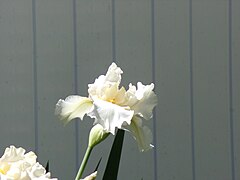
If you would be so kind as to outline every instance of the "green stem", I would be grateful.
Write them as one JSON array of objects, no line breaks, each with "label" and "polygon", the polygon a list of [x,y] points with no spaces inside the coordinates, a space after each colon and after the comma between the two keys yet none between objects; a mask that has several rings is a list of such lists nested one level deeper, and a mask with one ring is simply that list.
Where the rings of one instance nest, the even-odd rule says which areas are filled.
[{"label": "green stem", "polygon": [[88,160],[90,156],[91,152],[93,148],[93,147],[88,146],[88,147],[86,151],[82,162],[76,177],[75,180],[80,180],[81,177],[86,166]]}]

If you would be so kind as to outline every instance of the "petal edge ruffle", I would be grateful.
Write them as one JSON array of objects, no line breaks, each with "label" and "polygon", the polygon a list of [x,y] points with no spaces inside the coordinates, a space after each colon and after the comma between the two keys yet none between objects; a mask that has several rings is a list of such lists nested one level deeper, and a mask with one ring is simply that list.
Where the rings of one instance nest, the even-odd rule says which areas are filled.
[{"label": "petal edge ruffle", "polygon": [[92,112],[88,113],[89,116],[95,119],[94,125],[95,124],[99,124],[103,126],[104,130],[113,134],[114,136],[115,134],[115,129],[117,128],[121,128],[124,123],[130,124],[134,113],[134,111],[130,110],[125,107],[122,107],[117,105],[110,102],[105,101],[98,99],[94,101],[94,107]]}]

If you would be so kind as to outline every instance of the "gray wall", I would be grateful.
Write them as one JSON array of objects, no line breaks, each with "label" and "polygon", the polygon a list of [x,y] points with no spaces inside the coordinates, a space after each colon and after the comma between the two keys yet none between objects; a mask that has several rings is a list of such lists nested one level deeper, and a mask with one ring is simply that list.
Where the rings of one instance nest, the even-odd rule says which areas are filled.
[{"label": "gray wall", "polygon": [[[126,134],[124,144],[119,179],[170,180],[240,180],[240,70],[240,0],[71,0],[0,0],[0,152],[11,144],[37,152],[39,160],[44,165],[49,159],[52,175],[63,180],[73,179],[86,147],[88,133],[93,121],[87,118],[83,122],[75,121],[64,127],[54,115],[54,108],[57,100],[71,94],[87,95],[87,84],[92,83],[97,76],[104,73],[114,58],[124,72],[123,79],[123,85],[133,82],[141,81],[146,84],[153,82],[157,85],[155,90],[159,98],[159,103],[156,109],[154,119],[147,124],[153,129],[155,149],[146,153],[139,153],[136,144],[131,135]],[[103,157],[99,173],[99,180],[102,174],[113,138],[111,137],[94,149],[86,173],[94,168],[99,158]]]}]

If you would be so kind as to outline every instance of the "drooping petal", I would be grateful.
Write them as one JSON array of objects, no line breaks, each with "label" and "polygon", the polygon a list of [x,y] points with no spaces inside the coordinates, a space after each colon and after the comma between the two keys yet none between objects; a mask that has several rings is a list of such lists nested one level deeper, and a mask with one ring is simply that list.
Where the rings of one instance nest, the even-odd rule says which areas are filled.
[{"label": "drooping petal", "polygon": [[140,82],[138,82],[137,85],[138,88],[137,89],[135,95],[138,100],[138,102],[134,104],[134,105],[130,108],[134,110],[134,114],[138,114],[139,115],[145,119],[147,120],[151,118],[152,117],[152,113],[153,109],[157,104],[157,97],[155,93],[153,92],[154,86],[154,84],[153,83],[149,85],[144,85]]},{"label": "drooping petal", "polygon": [[65,124],[69,122],[71,120],[78,117],[82,120],[85,114],[89,112],[90,112],[93,107],[93,102],[88,98],[75,95],[71,95],[73,96],[69,96],[64,100],[60,99],[56,105],[55,114],[59,116],[61,121]]},{"label": "drooping petal", "polygon": [[141,152],[146,151],[152,148],[154,146],[151,143],[153,138],[151,130],[146,126],[144,126],[142,125],[142,121],[140,117],[134,116],[132,120],[130,125],[126,125],[126,123],[123,127],[123,129],[129,130],[132,134],[135,140],[137,141],[139,149]]},{"label": "drooping petal", "polygon": [[133,111],[128,109],[109,102],[98,99],[97,98],[94,102],[94,106],[93,111],[91,111],[88,115],[93,118],[95,118],[95,120],[94,124],[99,124],[103,126],[104,130],[113,134],[114,136],[115,134],[115,129],[117,128],[121,128],[123,123],[125,123],[130,124],[134,113]]}]

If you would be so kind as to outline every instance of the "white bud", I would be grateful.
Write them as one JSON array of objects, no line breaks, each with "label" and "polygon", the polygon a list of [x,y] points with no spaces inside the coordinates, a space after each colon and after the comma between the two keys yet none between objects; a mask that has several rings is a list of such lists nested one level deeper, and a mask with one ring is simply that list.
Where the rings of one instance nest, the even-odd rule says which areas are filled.
[{"label": "white bud", "polygon": [[93,147],[103,141],[109,134],[110,133],[106,132],[100,124],[95,124],[97,125],[93,126],[90,132],[89,137],[89,142],[88,146],[91,147]]}]

